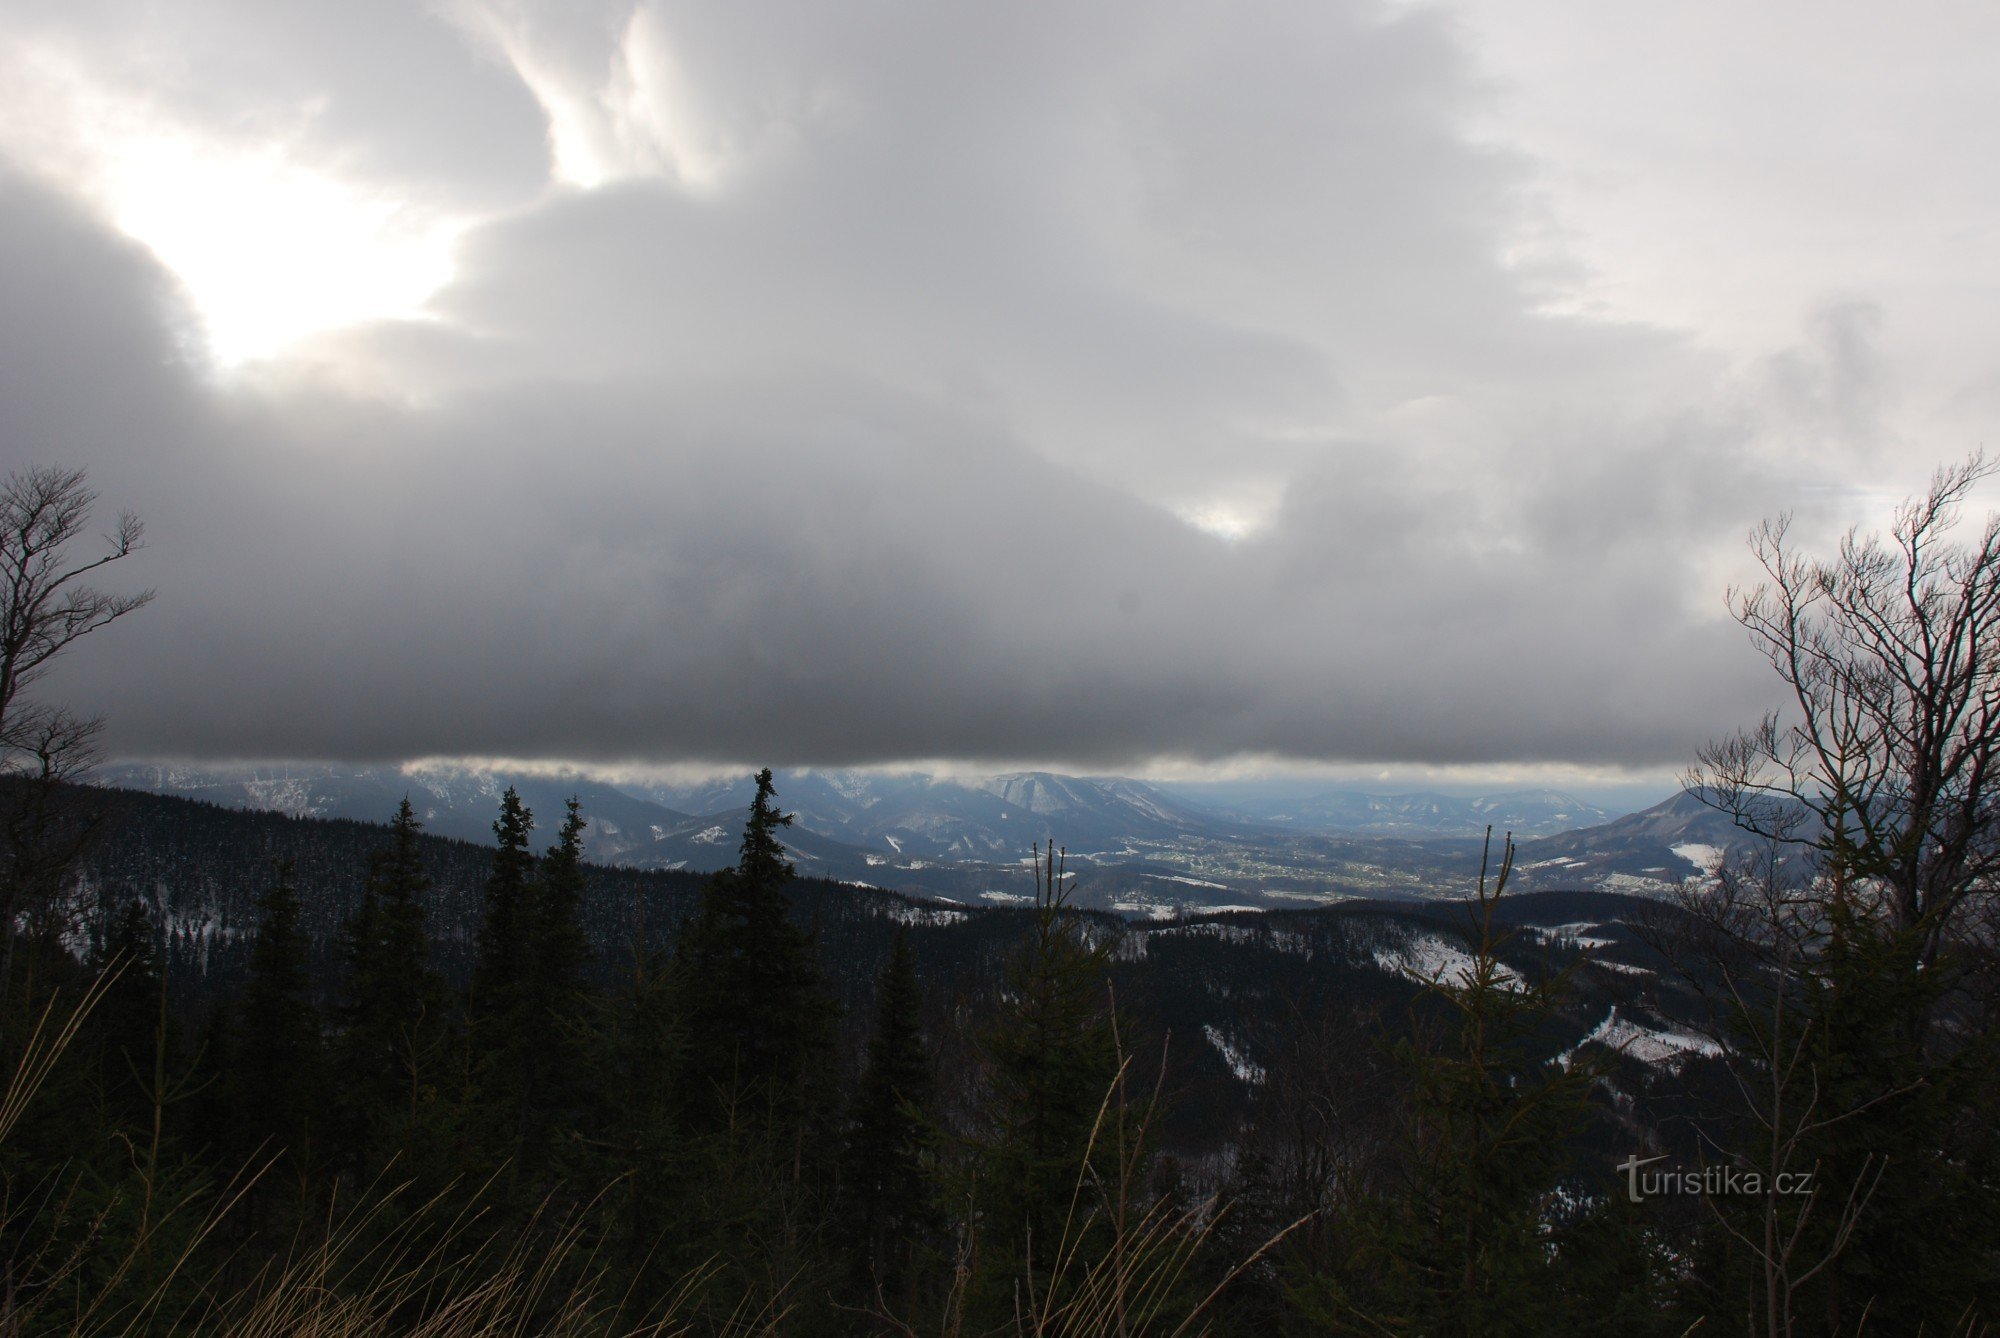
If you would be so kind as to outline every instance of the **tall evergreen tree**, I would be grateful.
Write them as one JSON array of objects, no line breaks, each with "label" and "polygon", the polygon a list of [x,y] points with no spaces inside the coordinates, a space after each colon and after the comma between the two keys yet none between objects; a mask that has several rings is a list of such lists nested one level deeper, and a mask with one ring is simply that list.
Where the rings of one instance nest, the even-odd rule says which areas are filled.
[{"label": "tall evergreen tree", "polygon": [[843,1181],[853,1231],[851,1243],[868,1293],[900,1294],[914,1274],[915,1254],[925,1235],[935,1229],[930,1147],[936,1090],[933,1060],[922,1031],[922,996],[906,929],[898,929],[888,961],[878,978],[873,1028],[850,1120]]},{"label": "tall evergreen tree", "polygon": [[560,1127],[573,1121],[583,1101],[586,1063],[586,976],[591,950],[581,921],[587,882],[583,865],[582,836],[587,827],[577,798],[571,797],[556,843],[548,849],[536,880],[528,979],[519,994],[515,1030],[525,1049],[521,1071],[527,1085],[518,1095],[522,1113],[522,1144],[519,1154],[529,1175],[544,1174],[555,1157]]},{"label": "tall evergreen tree", "polygon": [[583,835],[588,826],[575,796],[567,801],[565,819],[555,844],[549,848],[541,866],[539,895],[535,903],[535,934],[532,949],[533,974],[536,991],[555,1006],[573,1012],[575,999],[583,990],[591,949],[581,920],[587,885],[583,864]]},{"label": "tall evergreen tree", "polygon": [[534,878],[535,861],[528,844],[534,818],[510,785],[502,796],[500,817],[492,824],[497,843],[484,891],[484,913],[477,935],[472,987],[472,1009],[475,1025],[507,1017],[518,1008],[518,995],[527,988],[534,966],[533,938],[537,925]]},{"label": "tall evergreen tree", "polygon": [[773,1128],[794,1125],[818,1105],[807,1097],[831,1052],[831,1001],[807,936],[789,917],[786,888],[794,875],[777,834],[793,818],[777,809],[771,771],[760,772],[736,867],[714,874],[705,888],[701,907],[680,940],[675,975],[687,1037],[683,1090],[694,1104],[690,1113],[697,1124],[728,1124],[746,1112],[755,1112]]},{"label": "tall evergreen tree", "polygon": [[681,936],[674,965],[673,1008],[684,1027],[680,1123],[706,1178],[697,1231],[717,1244],[730,1265],[722,1286],[784,1310],[794,1306],[802,1289],[814,1289],[826,1258],[818,1241],[839,1146],[832,1125],[838,1114],[832,1076],[834,1000],[816,964],[812,939],[789,918],[786,886],[793,876],[776,833],[792,820],[776,808],[771,772],[761,771],[737,866],[714,875],[705,886],[701,908]]},{"label": "tall evergreen tree", "polygon": [[627,986],[613,995],[602,1043],[597,1122],[604,1135],[598,1145],[604,1157],[601,1181],[619,1177],[606,1198],[615,1267],[634,1276],[630,1297],[640,1310],[662,1298],[665,1286],[705,1260],[701,1242],[683,1228],[698,1197],[689,1194],[690,1140],[683,1136],[677,1078],[682,1068],[685,1034],[678,1017],[671,974],[662,955],[648,950],[640,943]]},{"label": "tall evergreen tree", "polygon": [[338,1048],[350,1159],[363,1156],[368,1146],[386,1135],[405,1143],[423,1101],[428,1052],[442,1029],[443,986],[430,966],[423,899],[432,885],[423,865],[419,837],[421,827],[406,796],[392,822],[390,845],[374,854],[360,906],[344,927],[342,947],[346,972]]},{"label": "tall evergreen tree", "polygon": [[298,1160],[308,1156],[323,1105],[323,1039],[319,1015],[311,996],[307,940],[300,923],[300,905],[292,883],[292,864],[285,860],[259,901],[259,924],[250,955],[249,975],[241,997],[235,1060],[242,1100],[239,1109],[247,1142],[290,1153],[298,1171]]},{"label": "tall evergreen tree", "polygon": [[153,1098],[151,1079],[163,1027],[172,1027],[162,1008],[164,983],[158,934],[146,903],[134,898],[101,910],[93,926],[86,965],[93,974],[116,970],[116,977],[88,1018],[85,1035],[95,1054],[100,1102],[110,1126],[135,1130],[149,1122]]},{"label": "tall evergreen tree", "polygon": [[468,1014],[469,1032],[461,1099],[469,1119],[468,1173],[506,1164],[501,1193],[522,1206],[543,1168],[540,1145],[530,1147],[536,1122],[535,1089],[547,1040],[545,1014],[537,1005],[539,904],[541,891],[529,842],[534,819],[511,785],[503,792],[500,815],[493,825],[496,842],[484,887],[483,916],[477,932]]}]

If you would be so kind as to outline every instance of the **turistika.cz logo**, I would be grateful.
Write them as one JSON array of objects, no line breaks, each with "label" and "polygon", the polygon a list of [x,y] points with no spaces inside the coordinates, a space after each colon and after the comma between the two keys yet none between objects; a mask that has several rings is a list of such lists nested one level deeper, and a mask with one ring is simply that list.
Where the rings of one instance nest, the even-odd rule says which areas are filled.
[{"label": "turistika.cz logo", "polygon": [[1812,1171],[1782,1172],[1768,1179],[1761,1171],[1725,1165],[1709,1165],[1690,1170],[1667,1168],[1652,1170],[1643,1169],[1666,1159],[1665,1154],[1643,1159],[1634,1154],[1616,1168],[1625,1174],[1629,1200],[1637,1204],[1647,1198],[1677,1195],[1717,1196],[1734,1195],[1763,1196],[1768,1188],[1780,1195],[1805,1195],[1813,1193],[1813,1175]]}]

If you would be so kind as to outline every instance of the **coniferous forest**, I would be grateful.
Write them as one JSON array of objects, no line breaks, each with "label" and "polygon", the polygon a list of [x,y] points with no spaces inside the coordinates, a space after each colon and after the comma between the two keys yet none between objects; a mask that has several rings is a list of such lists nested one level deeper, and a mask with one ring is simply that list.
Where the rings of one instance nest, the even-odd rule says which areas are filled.
[{"label": "coniferous forest", "polygon": [[[1836,1332],[1857,1290],[1883,1332],[1983,1332],[1994,1276],[1990,1034],[1969,960],[1948,983],[1898,976],[1877,945],[1794,973],[1794,993],[1748,993],[1769,968],[1710,916],[1603,895],[1507,897],[1499,838],[1483,903],[1214,917],[1140,927],[1063,907],[1061,856],[1043,853],[1034,909],[962,910],[793,877],[777,840],[786,818],[764,775],[734,868],[711,878],[594,870],[576,858],[582,814],[563,813],[550,840],[509,792],[489,850],[426,837],[408,804],[383,828],[246,814],[142,795],[63,794],[103,825],[81,882],[96,897],[84,942],[18,934],[8,969],[10,1088],[2,1122],[10,1312],[21,1332],[1137,1332],[1684,1333],[1693,1325],[1761,1334],[1774,1276],[1784,1332]],[[1704,1053],[1664,1070],[1581,1035],[1608,1009],[1644,1010],[1620,958],[1683,982],[1651,1000],[1657,1016],[1724,1019],[1735,1046],[1769,1046],[1792,1067],[1756,1070]],[[1624,1158],[1638,1150],[1679,1165],[1812,1173],[1813,1195],[1629,1195]],[[1429,981],[1374,970],[1375,959],[1414,931],[1462,946],[1464,969]],[[1920,1005],[1951,1021],[1955,1046],[1911,1055],[1896,1034]],[[1544,926],[1623,917],[1631,927],[1608,957]]]},{"label": "coniferous forest", "polygon": [[[1472,899],[1132,922],[1072,908],[1061,850],[1034,852],[1031,906],[977,909],[798,877],[786,854],[784,798],[761,772],[732,866],[710,876],[597,868],[583,858],[586,812],[533,813],[508,789],[484,847],[427,836],[409,799],[380,826],[248,813],[81,784],[96,725],[17,694],[65,644],[142,606],[84,590],[27,600],[62,564],[19,559],[3,686],[12,769],[1,784],[7,937],[0,968],[0,1325],[6,1333],[1375,1334],[1983,1334],[2000,1311],[2000,1096],[1992,883],[2000,839],[1988,769],[1999,757],[2000,527],[1969,548],[1939,538],[1975,463],[1908,508],[1891,543],[1814,567],[1765,534],[1772,582],[1738,610],[1799,699],[1806,726],[1765,725],[1712,746],[1690,780],[1766,846],[1667,899],[1510,891],[1514,844],[1494,833]],[[17,476],[9,501],[83,496],[80,475]],[[78,508],[25,534],[59,553]],[[1870,641],[1882,629],[1915,629],[1931,641]]]}]

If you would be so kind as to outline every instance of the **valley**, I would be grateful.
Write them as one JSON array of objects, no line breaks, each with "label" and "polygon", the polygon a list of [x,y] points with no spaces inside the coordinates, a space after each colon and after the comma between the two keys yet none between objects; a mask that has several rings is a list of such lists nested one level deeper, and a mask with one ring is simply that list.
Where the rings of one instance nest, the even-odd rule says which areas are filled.
[{"label": "valley", "polygon": [[[1079,906],[1142,917],[1320,906],[1358,898],[1416,901],[1467,896],[1476,885],[1486,824],[1519,844],[1515,885],[1525,890],[1604,890],[1648,897],[1708,875],[1723,854],[1749,849],[1749,838],[1693,795],[1679,794],[1639,813],[1615,815],[1557,792],[1528,791],[1476,796],[1385,794],[1301,784],[1183,785],[1029,772],[976,778],[804,769],[777,776],[779,801],[795,818],[781,839],[801,875],[978,905],[1024,904],[1031,896],[1031,850],[1052,840],[1065,850]],[[574,793],[589,821],[584,848],[593,861],[612,867],[706,873],[733,863],[748,778],[689,784],[607,781],[579,774],[511,773],[459,767],[359,768],[303,764],[231,768],[127,764],[104,768],[99,783],[291,816],[382,822],[407,792],[431,834],[485,842],[501,792],[512,785],[535,814],[552,815]]]}]

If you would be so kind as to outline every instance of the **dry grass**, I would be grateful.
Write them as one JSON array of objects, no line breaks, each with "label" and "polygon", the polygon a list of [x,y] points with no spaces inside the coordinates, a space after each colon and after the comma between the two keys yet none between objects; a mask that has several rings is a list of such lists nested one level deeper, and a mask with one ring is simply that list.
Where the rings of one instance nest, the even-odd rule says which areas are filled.
[{"label": "dry grass", "polygon": [[[1213,1197],[1185,1206],[1141,1193],[1165,1066],[1142,1107],[1129,1103],[1126,1089],[1132,1062],[1121,1046],[1119,1070],[1100,1103],[1074,1185],[1052,1271],[1039,1279],[1031,1270],[1016,1289],[1014,1311],[1008,1322],[978,1338],[1098,1338],[1102,1335],[1159,1335],[1163,1338],[1188,1338],[1208,1332],[1207,1315],[1224,1291],[1308,1219],[1302,1219],[1280,1230],[1200,1294],[1191,1290],[1190,1267],[1211,1242],[1228,1209]],[[941,1338],[967,1338],[972,1248],[966,1241],[937,1331]],[[905,1322],[892,1325],[909,1338],[920,1338],[920,1330]],[[1100,1169],[1099,1146],[1109,1145],[1109,1170]],[[1106,1248],[1085,1250],[1103,1240]]]},{"label": "dry grass", "polygon": [[[148,1181],[142,1227],[116,1259],[103,1258],[107,1209],[88,1221],[71,1176],[65,1186],[46,1186],[31,1208],[6,1213],[11,1235],[51,1242],[5,1261],[0,1294],[0,1338],[34,1334],[105,1335],[153,1332],[232,1335],[241,1338],[520,1338],[620,1334],[670,1336],[702,1331],[751,1338],[784,1332],[787,1310],[745,1298],[728,1315],[696,1317],[698,1296],[719,1274],[714,1264],[690,1270],[644,1320],[623,1319],[632,1298],[607,1290],[607,1273],[584,1235],[596,1201],[499,1239],[481,1233],[488,1185],[468,1195],[448,1191],[387,1221],[409,1186],[380,1181],[350,1204],[298,1225],[283,1252],[252,1266],[238,1256],[212,1261],[212,1244],[276,1161],[246,1168],[217,1193]],[[1130,1060],[1123,1057],[1097,1113],[1049,1276],[1022,1279],[1011,1320],[997,1331],[1022,1338],[1155,1334],[1173,1338],[1205,1332],[1204,1316],[1223,1289],[1294,1229],[1287,1228],[1201,1295],[1192,1295],[1188,1267],[1210,1242],[1223,1214],[1212,1199],[1185,1207],[1140,1194],[1158,1088],[1136,1109],[1125,1099]],[[66,1010],[53,1000],[37,1019],[0,1097],[0,1143],[10,1136],[114,978],[107,972]],[[966,1338],[970,1240],[933,1334]],[[919,1335],[912,1323],[874,1315],[885,1331]],[[86,1261],[99,1274],[88,1296],[79,1296]]]}]

